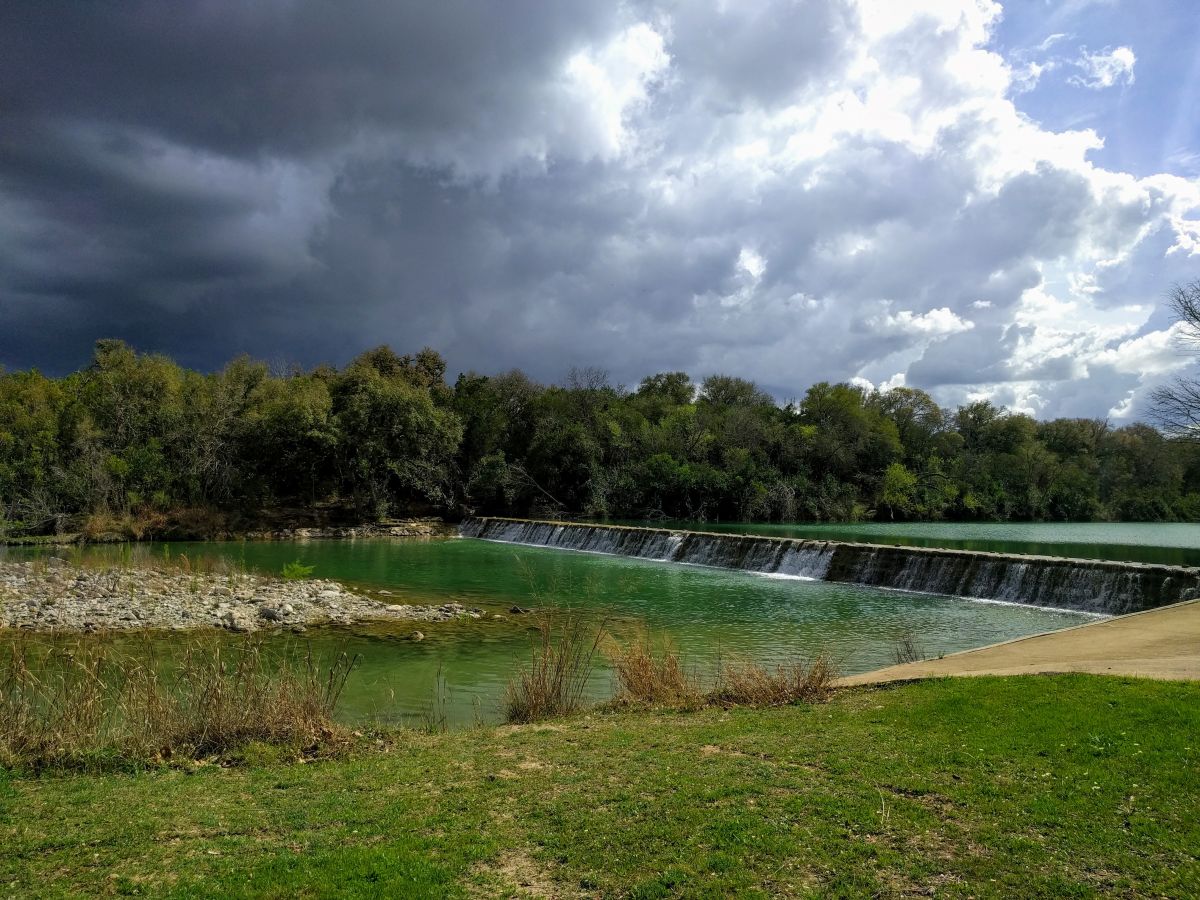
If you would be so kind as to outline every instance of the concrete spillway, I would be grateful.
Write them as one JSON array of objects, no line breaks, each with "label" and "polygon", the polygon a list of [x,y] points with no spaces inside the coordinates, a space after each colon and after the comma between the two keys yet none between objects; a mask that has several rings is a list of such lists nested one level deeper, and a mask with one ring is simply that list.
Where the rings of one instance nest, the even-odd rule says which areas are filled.
[{"label": "concrete spillway", "polygon": [[1200,568],[942,549],[822,541],[634,527],[483,517],[465,520],[459,528],[463,536],[501,542],[548,547],[921,592],[1009,602],[1114,615],[1155,608],[1200,594]]}]

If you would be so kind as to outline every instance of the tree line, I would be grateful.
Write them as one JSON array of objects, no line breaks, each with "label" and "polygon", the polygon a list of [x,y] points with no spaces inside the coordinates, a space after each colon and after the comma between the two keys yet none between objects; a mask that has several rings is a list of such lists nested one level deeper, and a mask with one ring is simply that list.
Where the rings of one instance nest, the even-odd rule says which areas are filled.
[{"label": "tree line", "polygon": [[851,384],[816,383],[798,400],[781,405],[749,380],[714,374],[696,383],[683,371],[652,375],[632,390],[614,386],[600,370],[574,370],[562,385],[541,385],[518,370],[494,376],[466,373],[448,385],[443,357],[431,349],[403,356],[384,346],[362,354],[343,368],[280,371],[243,357],[212,374],[185,369],[162,355],[140,354],[118,340],[103,340],[88,368],[57,379],[32,370],[0,374],[0,523],[10,534],[73,530],[94,516],[164,524],[204,511],[224,514],[327,505],[365,522],[416,512],[762,521],[845,520],[1200,520],[1200,446],[1139,423],[1118,428],[1094,419],[1038,420],[980,401],[947,411],[920,389],[901,387],[877,393]]}]

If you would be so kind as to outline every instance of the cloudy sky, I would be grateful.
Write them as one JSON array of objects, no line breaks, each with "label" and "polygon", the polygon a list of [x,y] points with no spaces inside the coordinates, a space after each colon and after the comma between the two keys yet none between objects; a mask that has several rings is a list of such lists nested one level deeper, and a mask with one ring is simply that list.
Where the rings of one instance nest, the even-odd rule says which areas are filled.
[{"label": "cloudy sky", "polygon": [[208,370],[241,351],[275,361],[342,363],[367,346],[438,347],[455,370],[522,368],[540,379],[558,381],[570,366],[600,366],[626,384],[657,370],[740,373],[787,399],[819,379],[921,386],[949,405],[982,396],[1039,415],[1137,416],[1147,390],[1185,366],[1161,300],[1167,287],[1200,276],[1200,6],[1193,0],[751,0],[541,0],[402,2],[395,0],[196,0],[190,3],[41,1],[0,6],[0,365],[62,372],[86,363],[94,339],[113,335]]}]

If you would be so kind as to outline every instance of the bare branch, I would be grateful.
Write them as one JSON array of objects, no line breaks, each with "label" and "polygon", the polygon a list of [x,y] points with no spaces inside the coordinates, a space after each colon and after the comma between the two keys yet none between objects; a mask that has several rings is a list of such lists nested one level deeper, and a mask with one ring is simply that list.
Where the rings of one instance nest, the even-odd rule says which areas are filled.
[{"label": "bare branch", "polygon": [[[1180,378],[1171,384],[1155,390],[1151,396],[1152,417],[1165,433],[1178,439],[1200,442],[1200,379]],[[1182,326],[1180,340],[1186,346],[1200,349],[1200,279],[1186,284],[1175,284],[1168,293],[1168,302],[1178,321]]]},{"label": "bare branch", "polygon": [[1168,293],[1168,302],[1178,321],[1183,327],[1181,338],[1187,344],[1200,347],[1200,279],[1184,284],[1174,284]]}]

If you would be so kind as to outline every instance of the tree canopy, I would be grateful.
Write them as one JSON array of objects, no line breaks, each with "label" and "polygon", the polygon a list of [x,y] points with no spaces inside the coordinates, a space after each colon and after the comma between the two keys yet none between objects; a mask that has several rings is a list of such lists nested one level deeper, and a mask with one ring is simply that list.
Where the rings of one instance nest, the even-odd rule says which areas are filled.
[{"label": "tree canopy", "polygon": [[517,370],[493,376],[465,372],[450,386],[443,357],[427,348],[409,357],[384,346],[365,352],[344,367],[281,372],[244,357],[211,374],[184,369],[162,355],[139,354],[119,341],[100,341],[88,368],[57,379],[30,370],[0,374],[0,525],[11,531],[63,530],[99,513],[171,519],[188,510],[255,511],[338,503],[362,521],[413,512],[571,515],[768,521],[880,519],[1163,520],[1200,518],[1200,444],[1143,424],[1114,427],[1101,420],[1038,420],[981,401],[947,411],[921,390],[904,386],[879,393],[848,384],[816,383],[795,402],[781,406],[751,381],[719,373],[695,382],[683,371],[650,375],[631,391],[612,385],[601,369],[574,370],[562,385],[541,385]]}]

